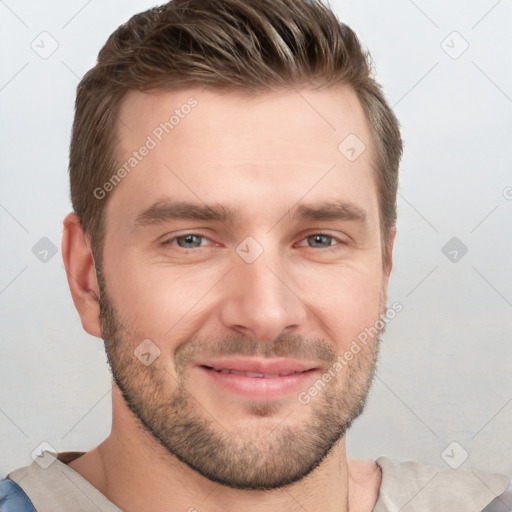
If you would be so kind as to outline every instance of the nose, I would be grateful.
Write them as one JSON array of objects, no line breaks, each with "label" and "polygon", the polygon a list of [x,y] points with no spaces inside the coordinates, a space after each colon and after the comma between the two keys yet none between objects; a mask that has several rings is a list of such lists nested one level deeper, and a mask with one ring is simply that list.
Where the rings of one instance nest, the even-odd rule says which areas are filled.
[{"label": "nose", "polygon": [[290,273],[285,271],[285,266],[281,263],[279,255],[272,257],[265,251],[255,262],[248,263],[237,255],[233,256],[236,263],[225,284],[224,297],[221,304],[220,318],[224,326],[246,336],[258,341],[270,341],[285,331],[292,332],[304,323],[306,316],[306,306],[299,296]]}]

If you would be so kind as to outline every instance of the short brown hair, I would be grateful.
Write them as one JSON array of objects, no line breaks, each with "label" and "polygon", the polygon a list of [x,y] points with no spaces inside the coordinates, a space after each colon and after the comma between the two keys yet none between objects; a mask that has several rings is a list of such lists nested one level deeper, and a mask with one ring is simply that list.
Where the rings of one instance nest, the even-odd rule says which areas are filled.
[{"label": "short brown hair", "polygon": [[135,15],[112,34],[98,55],[98,62],[83,78],[78,86],[70,151],[69,169],[72,204],[83,229],[90,238],[96,264],[101,263],[105,226],[103,215],[108,198],[100,201],[94,194],[115,172],[119,164],[116,160],[118,113],[121,103],[128,91],[175,90],[191,86],[204,85],[214,88],[240,91],[261,92],[299,86],[326,87],[347,84],[356,92],[366,115],[376,154],[376,181],[379,195],[380,225],[385,247],[389,231],[396,223],[396,199],[398,184],[398,170],[402,148],[398,121],[386,101],[379,85],[373,78],[369,55],[364,53],[355,33],[318,0],[172,0],[166,4]]}]

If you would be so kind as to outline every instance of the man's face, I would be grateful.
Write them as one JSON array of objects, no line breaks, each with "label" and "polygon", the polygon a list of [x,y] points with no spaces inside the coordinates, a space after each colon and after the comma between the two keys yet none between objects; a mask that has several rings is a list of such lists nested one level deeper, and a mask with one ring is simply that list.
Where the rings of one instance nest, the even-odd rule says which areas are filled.
[{"label": "man's face", "polygon": [[[362,331],[373,326],[384,310],[388,272],[383,267],[377,191],[372,165],[375,160],[364,115],[354,93],[347,87],[320,91],[288,90],[252,96],[195,89],[153,94],[130,93],[120,109],[120,143],[116,151],[121,166],[138,150],[137,162],[111,194],[106,210],[106,236],[100,277],[102,330],[113,375],[130,409],[159,444],[207,478],[229,486],[243,488],[275,488],[298,480],[316,468],[362,410],[372,378],[378,351],[378,338],[370,339],[350,361],[344,361],[340,371],[335,363]],[[134,354],[144,339],[146,345],[141,360]],[[178,108],[171,127],[161,127]],[[306,392],[310,398],[307,404],[297,398]],[[367,148],[355,159],[361,147],[353,133]],[[335,376],[318,383],[328,373]],[[316,385],[317,393],[307,391]],[[145,144],[149,151],[138,151]]]}]

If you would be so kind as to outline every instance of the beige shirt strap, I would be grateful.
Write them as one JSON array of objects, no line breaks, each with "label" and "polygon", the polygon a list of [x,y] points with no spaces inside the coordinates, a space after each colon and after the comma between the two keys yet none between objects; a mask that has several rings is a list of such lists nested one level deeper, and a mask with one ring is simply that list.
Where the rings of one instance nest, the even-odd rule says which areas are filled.
[{"label": "beige shirt strap", "polygon": [[414,462],[407,462],[397,463],[385,457],[379,457],[376,462],[382,468],[382,480],[379,498],[373,512],[429,512],[433,511],[454,512],[481,512],[495,498],[504,492],[509,484],[509,480],[505,475],[497,474],[488,474],[465,470],[442,469],[424,465]]},{"label": "beige shirt strap", "polygon": [[72,511],[89,512],[122,512],[86,480],[59,459],[69,462],[79,454],[71,452],[60,453],[58,458],[56,453],[45,451],[39,459],[30,465],[13,471],[7,476],[21,487],[29,497],[38,512],[68,512]]}]

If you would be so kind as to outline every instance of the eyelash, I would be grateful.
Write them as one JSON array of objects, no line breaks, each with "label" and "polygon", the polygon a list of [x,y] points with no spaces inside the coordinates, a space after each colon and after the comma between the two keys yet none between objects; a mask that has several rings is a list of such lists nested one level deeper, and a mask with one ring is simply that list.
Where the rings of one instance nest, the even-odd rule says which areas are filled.
[{"label": "eyelash", "polygon": [[[310,238],[317,236],[322,236],[338,242],[337,244],[330,245],[327,247],[321,249],[325,250],[330,250],[330,252],[337,250],[336,245],[342,246],[347,244],[344,241],[334,236],[327,233],[319,232],[314,232],[307,235],[302,238],[301,241]],[[164,245],[172,245],[176,240],[190,236],[201,238],[207,240],[211,240],[206,236],[199,232],[191,232],[176,236],[171,238],[163,242]],[[185,248],[179,247],[185,251],[188,251],[201,248],[203,245],[193,248]],[[310,249],[316,249],[313,247],[305,246]]]}]

